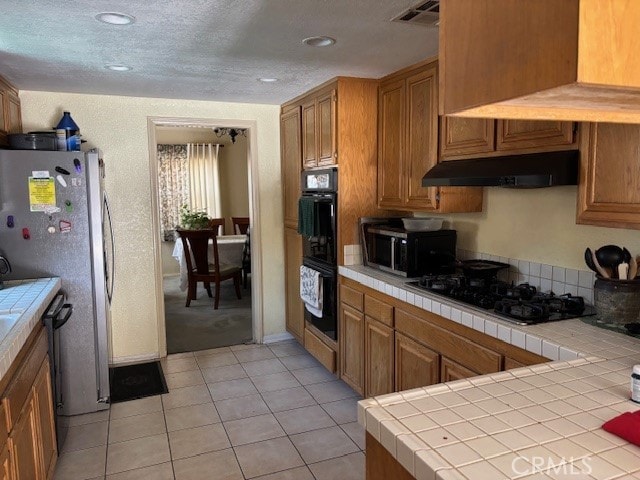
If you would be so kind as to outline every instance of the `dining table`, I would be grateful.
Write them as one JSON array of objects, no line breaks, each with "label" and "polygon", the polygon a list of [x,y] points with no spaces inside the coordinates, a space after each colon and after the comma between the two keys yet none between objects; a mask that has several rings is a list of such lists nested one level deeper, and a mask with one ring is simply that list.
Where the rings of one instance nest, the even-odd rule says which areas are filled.
[{"label": "dining table", "polygon": [[[235,266],[242,267],[242,259],[244,246],[248,235],[221,235],[217,237],[219,261],[221,266]],[[175,244],[172,255],[179,263],[180,281],[180,290],[185,291],[188,285],[188,269],[181,237],[177,238]],[[208,257],[211,263],[214,259],[213,246],[213,240],[209,239]]]}]

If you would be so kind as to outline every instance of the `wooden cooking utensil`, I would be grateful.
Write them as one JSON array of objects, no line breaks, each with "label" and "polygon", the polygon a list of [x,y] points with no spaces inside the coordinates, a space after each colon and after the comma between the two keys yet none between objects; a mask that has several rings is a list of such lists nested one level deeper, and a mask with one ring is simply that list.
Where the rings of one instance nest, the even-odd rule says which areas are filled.
[{"label": "wooden cooking utensil", "polygon": [[618,278],[622,280],[626,280],[628,277],[629,266],[630,265],[625,262],[623,262],[618,265]]},{"label": "wooden cooking utensil", "polygon": [[596,269],[600,275],[604,278],[611,278],[611,274],[600,265],[596,256],[595,252],[593,252],[593,262]]},{"label": "wooden cooking utensil", "polygon": [[629,268],[628,279],[634,280],[637,275],[638,271],[638,264],[635,258],[631,257],[629,263]]}]

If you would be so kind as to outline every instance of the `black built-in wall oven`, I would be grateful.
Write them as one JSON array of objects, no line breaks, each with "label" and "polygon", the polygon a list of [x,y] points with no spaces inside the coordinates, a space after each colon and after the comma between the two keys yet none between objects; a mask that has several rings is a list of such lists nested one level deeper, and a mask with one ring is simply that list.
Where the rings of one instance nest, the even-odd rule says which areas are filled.
[{"label": "black built-in wall oven", "polygon": [[312,200],[313,206],[313,213],[314,231],[312,235],[302,234],[303,242],[303,265],[319,272],[323,290],[322,317],[315,316],[305,308],[305,319],[330,338],[337,340],[337,203],[337,168],[321,170],[312,170],[303,172],[301,176],[302,196]]}]

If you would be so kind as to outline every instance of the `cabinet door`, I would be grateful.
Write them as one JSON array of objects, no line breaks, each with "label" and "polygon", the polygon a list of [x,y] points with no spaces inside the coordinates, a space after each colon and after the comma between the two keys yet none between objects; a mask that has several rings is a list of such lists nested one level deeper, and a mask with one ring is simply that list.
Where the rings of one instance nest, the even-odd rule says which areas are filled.
[{"label": "cabinet door", "polygon": [[317,145],[316,116],[316,106],[315,99],[302,106],[302,142],[303,162],[304,168],[311,168],[317,166],[318,162],[317,155]]},{"label": "cabinet door", "polygon": [[49,360],[48,356],[43,363],[33,387],[35,404],[37,406],[39,438],[41,443],[41,455],[44,477],[49,479],[49,473],[53,474],[53,470],[57,457],[57,450],[55,425]]},{"label": "cabinet door", "polygon": [[379,89],[378,148],[378,206],[384,208],[403,207],[404,194],[403,140],[405,132],[405,80],[396,81],[381,85]]},{"label": "cabinet door", "polygon": [[440,116],[440,153],[443,160],[449,157],[455,157],[467,155],[476,155],[493,152],[495,149],[495,120],[491,119],[452,117]]},{"label": "cabinet door", "polygon": [[367,316],[365,316],[365,396],[369,397],[394,392],[394,333],[393,329]]},{"label": "cabinet door", "polygon": [[16,476],[17,480],[31,480],[43,478],[41,471],[40,453],[37,423],[37,415],[33,394],[29,398],[21,416],[15,424],[9,439],[9,443]]},{"label": "cabinet door", "polygon": [[405,206],[413,209],[434,210],[438,207],[436,199],[438,189],[422,187],[422,178],[426,172],[436,165],[438,155],[438,118],[437,114],[438,104],[437,66],[434,65],[424,71],[406,78],[406,111],[407,117],[404,162],[406,181],[406,191]]},{"label": "cabinet door", "polygon": [[6,116],[5,121],[7,132],[8,134],[21,133],[22,129],[21,117],[20,100],[18,96],[12,91],[8,91],[6,97],[6,110],[5,114]]},{"label": "cabinet door", "polygon": [[8,126],[6,120],[5,106],[8,102],[8,90],[2,90],[2,83],[0,83],[0,135],[5,136],[8,132]]},{"label": "cabinet door", "polygon": [[505,151],[541,148],[555,146],[565,146],[575,144],[574,133],[575,124],[572,122],[525,120],[498,120],[497,125],[497,134],[496,149],[499,151]]},{"label": "cabinet door", "polygon": [[445,357],[441,357],[441,371],[440,382],[446,382],[451,381],[477,376],[478,374],[467,368]]},{"label": "cabinet door", "polygon": [[300,174],[302,169],[301,148],[301,130],[300,107],[296,107],[295,109],[281,116],[281,156],[283,176],[283,193],[284,223],[285,227],[293,228],[297,229],[298,217],[298,200],[300,196],[301,188],[300,184],[301,180]]},{"label": "cabinet door", "polygon": [[340,311],[340,375],[342,379],[360,394],[364,394],[364,367],[363,363],[364,359],[364,314],[344,304],[341,304]]},{"label": "cabinet door", "polygon": [[335,164],[337,160],[336,137],[336,91],[333,90],[317,99],[317,124],[318,128],[317,133],[318,138],[317,143],[318,148],[317,161],[317,165],[331,165]]},{"label": "cabinet door", "polygon": [[638,140],[640,136],[640,124],[621,124],[600,123],[596,124],[582,124],[581,159],[577,222],[610,227],[640,229],[640,152],[638,148]]},{"label": "cabinet door", "polygon": [[304,328],[304,309],[303,304],[300,298],[300,267],[302,263],[302,242],[301,237],[295,229],[285,228],[285,279],[286,301],[286,325],[287,331],[293,335],[301,343],[303,342]]},{"label": "cabinet door", "polygon": [[400,391],[434,384],[439,382],[439,354],[396,331],[395,338],[395,390]]},{"label": "cabinet door", "polygon": [[0,480],[14,480],[13,465],[11,459],[11,455],[9,449],[6,444],[0,454]]},{"label": "cabinet door", "polygon": [[526,366],[526,364],[516,360],[509,357],[505,357],[504,360],[504,371],[509,370],[514,368],[518,368]]}]

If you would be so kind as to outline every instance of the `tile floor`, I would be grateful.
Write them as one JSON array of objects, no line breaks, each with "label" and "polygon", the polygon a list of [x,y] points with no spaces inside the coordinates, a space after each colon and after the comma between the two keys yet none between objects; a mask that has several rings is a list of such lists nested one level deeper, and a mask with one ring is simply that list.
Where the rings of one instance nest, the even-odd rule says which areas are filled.
[{"label": "tile floor", "polygon": [[171,355],[162,362],[169,390],[168,394],[115,404],[107,411],[72,417],[69,433],[58,462],[55,480],[170,480],[236,480],[249,479],[274,480],[364,480],[364,430],[357,422],[356,402],[360,399],[354,391],[327,371],[295,341],[268,345],[242,345],[198,352]]}]

